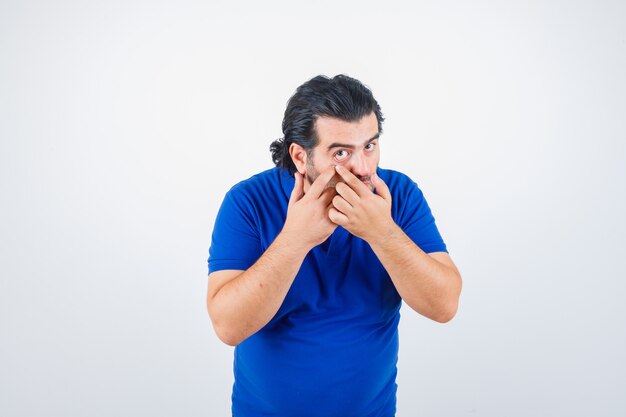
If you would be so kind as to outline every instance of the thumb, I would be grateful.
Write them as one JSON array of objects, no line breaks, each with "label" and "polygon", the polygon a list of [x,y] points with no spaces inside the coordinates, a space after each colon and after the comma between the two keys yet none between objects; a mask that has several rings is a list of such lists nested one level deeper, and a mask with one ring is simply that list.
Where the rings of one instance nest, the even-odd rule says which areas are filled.
[{"label": "thumb", "polygon": [[289,201],[289,205],[290,205],[296,202],[301,198],[304,193],[303,188],[303,180],[302,176],[299,172],[295,172],[294,174],[295,184],[294,182],[294,187],[291,193]]},{"label": "thumb", "polygon": [[391,203],[392,200],[391,195],[389,189],[385,183],[377,174],[376,172],[372,177],[373,181],[373,185],[375,186],[375,190],[376,194],[380,196],[385,200],[390,203]]}]

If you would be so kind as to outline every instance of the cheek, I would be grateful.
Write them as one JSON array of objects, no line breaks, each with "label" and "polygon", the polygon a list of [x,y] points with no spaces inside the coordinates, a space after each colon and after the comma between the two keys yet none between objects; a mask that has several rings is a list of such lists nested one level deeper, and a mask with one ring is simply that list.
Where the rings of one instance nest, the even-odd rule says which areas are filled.
[{"label": "cheek", "polygon": [[340,165],[340,164],[333,160],[324,160],[322,161],[316,161],[315,166],[315,170],[316,168],[317,172],[321,173],[336,165]]},{"label": "cheek", "polygon": [[370,168],[376,169],[375,168],[378,166],[379,162],[379,153],[377,152],[371,156],[373,157],[371,158],[370,159]]},{"label": "cheek", "polygon": [[331,189],[335,190],[334,191],[334,194],[337,195],[336,189],[335,188],[338,182],[343,182],[343,181],[339,175],[337,173],[336,175],[332,177],[330,181],[325,185],[324,190]]},{"label": "cheek", "polygon": [[344,182],[342,178],[339,174],[335,174],[331,179],[328,184],[327,188],[331,188],[329,187],[335,188],[336,185],[340,182]]}]

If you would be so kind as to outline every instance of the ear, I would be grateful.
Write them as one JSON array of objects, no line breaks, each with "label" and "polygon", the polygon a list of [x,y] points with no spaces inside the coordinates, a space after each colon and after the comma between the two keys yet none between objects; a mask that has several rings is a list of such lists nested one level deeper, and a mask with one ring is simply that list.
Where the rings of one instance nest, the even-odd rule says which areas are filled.
[{"label": "ear", "polygon": [[300,174],[304,175],[306,171],[307,153],[305,149],[301,146],[297,144],[292,143],[289,148],[289,153],[292,160],[297,170]]}]

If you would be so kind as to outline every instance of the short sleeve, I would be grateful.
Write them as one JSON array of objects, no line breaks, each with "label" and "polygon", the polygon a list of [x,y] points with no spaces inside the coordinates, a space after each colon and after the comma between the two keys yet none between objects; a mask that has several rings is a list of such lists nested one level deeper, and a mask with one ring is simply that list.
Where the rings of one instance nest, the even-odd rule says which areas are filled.
[{"label": "short sleeve", "polygon": [[427,253],[436,252],[448,252],[446,245],[437,228],[434,217],[428,204],[422,192],[414,181],[409,181],[407,186],[403,194],[402,205],[399,210],[399,214],[398,224],[414,243]]},{"label": "short sleeve", "polygon": [[229,269],[246,270],[255,263],[262,254],[262,250],[259,231],[253,206],[247,195],[239,188],[235,187],[227,193],[217,214],[209,250],[208,269],[209,274],[216,271]]}]

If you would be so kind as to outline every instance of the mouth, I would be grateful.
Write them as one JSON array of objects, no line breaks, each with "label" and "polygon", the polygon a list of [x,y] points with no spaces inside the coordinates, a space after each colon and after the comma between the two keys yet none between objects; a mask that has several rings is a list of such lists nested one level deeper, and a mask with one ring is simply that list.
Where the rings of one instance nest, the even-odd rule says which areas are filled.
[{"label": "mouth", "polygon": [[368,178],[360,179],[363,184],[364,184],[372,190],[374,189],[372,182],[370,177],[366,177]]}]

